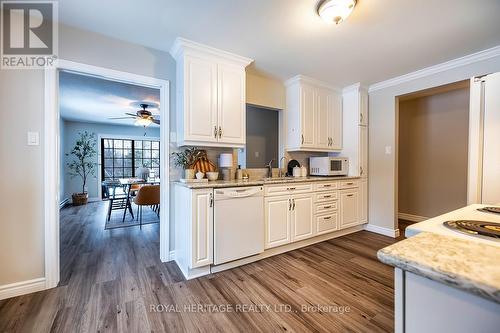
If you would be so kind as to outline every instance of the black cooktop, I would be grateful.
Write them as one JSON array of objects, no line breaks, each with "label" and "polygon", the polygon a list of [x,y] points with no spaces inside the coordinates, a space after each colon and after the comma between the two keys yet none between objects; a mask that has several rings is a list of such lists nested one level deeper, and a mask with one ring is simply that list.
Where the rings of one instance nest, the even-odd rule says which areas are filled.
[{"label": "black cooktop", "polygon": [[472,220],[456,220],[452,221],[447,221],[442,224],[451,229],[471,235],[477,235],[500,239],[500,223],[482,221]]},{"label": "black cooktop", "polygon": [[497,207],[489,206],[487,207],[480,208],[477,210],[484,212],[492,213],[496,214],[500,214],[500,207]]}]

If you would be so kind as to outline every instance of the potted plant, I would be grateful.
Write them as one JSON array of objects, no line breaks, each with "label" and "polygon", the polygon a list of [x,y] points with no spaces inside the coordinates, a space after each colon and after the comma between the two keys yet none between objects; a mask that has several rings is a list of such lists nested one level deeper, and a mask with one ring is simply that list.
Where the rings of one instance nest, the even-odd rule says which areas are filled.
[{"label": "potted plant", "polygon": [[96,134],[85,131],[79,133],[79,137],[70,152],[65,156],[72,156],[73,160],[67,163],[70,177],[80,177],[82,181],[82,193],[72,193],[72,199],[73,205],[85,205],[88,201],[88,193],[86,190],[87,181],[89,176],[95,177],[96,167],[97,163],[95,161],[97,153],[96,149],[97,143],[95,135]]},{"label": "potted plant", "polygon": [[172,153],[173,158],[175,166],[183,168],[185,171],[185,179],[194,179],[195,175],[195,171],[193,167],[196,161],[196,157],[198,149],[197,147],[190,147],[181,151]]}]

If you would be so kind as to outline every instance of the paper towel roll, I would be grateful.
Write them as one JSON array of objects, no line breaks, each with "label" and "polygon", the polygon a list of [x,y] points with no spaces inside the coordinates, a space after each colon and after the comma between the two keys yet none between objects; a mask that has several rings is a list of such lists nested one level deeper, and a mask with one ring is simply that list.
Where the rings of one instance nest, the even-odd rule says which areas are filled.
[{"label": "paper towel roll", "polygon": [[233,166],[233,163],[232,154],[228,153],[222,153],[221,155],[220,153],[219,163],[219,167],[222,168],[229,168]]}]

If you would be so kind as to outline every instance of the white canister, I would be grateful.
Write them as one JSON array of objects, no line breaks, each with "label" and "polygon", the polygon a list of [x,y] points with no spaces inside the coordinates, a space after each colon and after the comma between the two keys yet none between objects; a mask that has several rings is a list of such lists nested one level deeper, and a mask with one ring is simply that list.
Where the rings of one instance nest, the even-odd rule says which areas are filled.
[{"label": "white canister", "polygon": [[301,166],[301,177],[307,177],[307,168],[305,166]]},{"label": "white canister", "polygon": [[298,166],[297,166],[293,168],[293,177],[301,177],[301,168]]}]

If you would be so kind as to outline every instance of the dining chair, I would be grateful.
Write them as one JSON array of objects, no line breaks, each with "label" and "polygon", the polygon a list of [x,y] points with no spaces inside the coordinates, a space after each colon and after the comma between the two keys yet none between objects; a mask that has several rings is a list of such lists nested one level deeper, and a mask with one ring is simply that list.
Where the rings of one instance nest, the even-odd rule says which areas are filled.
[{"label": "dining chair", "polygon": [[[160,185],[144,185],[138,190],[137,194],[134,199],[134,203],[139,206],[139,211],[138,215],[139,217],[140,227],[142,230],[143,207],[146,206],[159,207],[160,203]],[[156,213],[156,208],[155,211]]]}]

